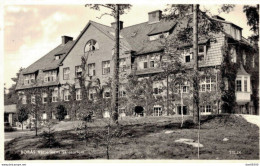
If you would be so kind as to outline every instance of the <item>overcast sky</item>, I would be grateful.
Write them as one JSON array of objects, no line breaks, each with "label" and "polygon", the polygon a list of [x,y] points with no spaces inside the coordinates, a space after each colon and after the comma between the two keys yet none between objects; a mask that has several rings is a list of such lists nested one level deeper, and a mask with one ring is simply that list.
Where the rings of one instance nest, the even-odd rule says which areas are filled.
[{"label": "overcast sky", "polygon": [[[64,35],[72,36],[75,40],[88,21],[92,20],[109,26],[111,22],[115,22],[113,18],[109,16],[105,16],[100,19],[96,18],[105,10],[99,11],[94,11],[87,8],[82,5],[33,5],[4,6],[4,82],[8,88],[14,83],[11,79],[21,67],[27,67],[34,62],[46,54],[61,43],[61,36]],[[129,12],[121,17],[121,19],[124,23],[124,27],[144,22],[148,20],[148,12],[159,9],[163,11],[167,5],[141,5],[135,4]],[[224,18],[228,21],[230,21],[243,28],[242,36],[247,37],[252,34],[247,25],[247,21],[242,9],[243,5],[236,5],[233,11],[228,14],[221,13],[220,16]],[[217,13],[218,5],[210,6],[205,6],[201,5],[201,9],[205,8],[209,9],[213,15]]]}]

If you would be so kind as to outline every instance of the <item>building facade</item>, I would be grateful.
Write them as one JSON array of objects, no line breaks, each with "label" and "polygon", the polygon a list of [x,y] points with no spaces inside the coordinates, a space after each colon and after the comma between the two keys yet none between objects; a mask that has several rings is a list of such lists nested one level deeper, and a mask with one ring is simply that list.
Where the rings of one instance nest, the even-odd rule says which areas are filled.
[{"label": "building facade", "polygon": [[[49,118],[54,118],[55,107],[60,104],[67,106],[67,114],[72,116],[72,109],[80,104],[85,105],[89,104],[94,105],[97,101],[97,93],[101,93],[103,98],[109,103],[111,96],[111,80],[114,69],[113,56],[114,52],[115,22],[109,26],[103,25],[89,20],[89,22],[74,41],[72,37],[62,36],[62,43],[40,59],[22,71],[16,89],[20,97],[20,106],[39,105],[40,112]],[[186,114],[192,114],[192,86],[190,82],[186,81],[177,88],[171,85],[171,78],[155,77],[165,72],[162,65],[164,61],[171,59],[165,53],[165,47],[161,41],[170,38],[175,35],[182,27],[186,20],[180,21],[168,20],[162,19],[162,12],[159,10],[148,13],[148,21],[143,23],[127,27],[123,27],[123,22],[120,21],[120,58],[119,63],[120,79],[119,94],[120,106],[119,111],[120,115],[133,115],[136,107],[143,107],[144,114],[154,116]],[[248,41],[242,37],[242,28],[219,17],[211,17],[212,20],[219,22],[223,25],[223,31],[213,34],[209,37],[199,37],[199,46],[198,50],[199,60],[199,68],[202,76],[200,80],[200,108],[201,114],[228,113],[236,113],[259,114],[258,107],[258,92],[259,70],[258,53]],[[187,70],[192,70],[194,59],[192,52],[192,44],[186,43],[178,47],[181,52],[180,57]],[[129,85],[129,76],[135,77],[140,82],[144,84]],[[109,108],[104,108],[101,112],[103,117],[109,116]],[[233,104],[233,108],[229,106],[229,102]],[[230,70],[230,63],[232,66],[234,70]],[[174,96],[170,102],[169,96]],[[86,90],[82,90],[83,86]],[[225,47],[228,52],[225,52]]]}]

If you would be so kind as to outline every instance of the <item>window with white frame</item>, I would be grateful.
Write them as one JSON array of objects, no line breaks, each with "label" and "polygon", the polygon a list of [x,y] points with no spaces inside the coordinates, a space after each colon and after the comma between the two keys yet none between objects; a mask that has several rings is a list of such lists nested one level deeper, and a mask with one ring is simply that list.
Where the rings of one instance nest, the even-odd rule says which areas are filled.
[{"label": "window with white frame", "polygon": [[214,76],[205,76],[207,77],[203,77],[200,82],[200,91],[204,92],[207,91],[215,91],[216,89],[216,81]]},{"label": "window with white frame", "polygon": [[153,112],[153,116],[162,116],[162,107],[160,106],[154,106]]},{"label": "window with white frame", "polygon": [[27,85],[31,84],[35,82],[35,74],[27,74],[25,75],[24,76],[24,84]]},{"label": "window with white frame", "polygon": [[22,104],[27,104],[27,99],[26,95],[22,95]]},{"label": "window with white frame", "polygon": [[140,56],[138,63],[140,65],[138,65],[140,69],[144,69],[148,68],[148,62],[147,55],[142,55],[144,56]]},{"label": "window with white frame", "polygon": [[247,92],[247,77],[244,77],[244,92]]},{"label": "window with white frame", "polygon": [[212,106],[210,105],[202,105],[201,107],[200,105],[200,110],[201,114],[211,114],[213,109],[212,110]]},{"label": "window with white frame", "polygon": [[103,75],[107,75],[110,74],[110,61],[103,61],[102,64],[102,73]]},{"label": "window with white frame", "polygon": [[45,71],[44,74],[44,82],[48,83],[46,82],[52,82],[56,81],[57,75],[57,74],[56,70],[53,70],[49,71]]},{"label": "window with white frame", "polygon": [[238,77],[236,80],[236,91],[241,92],[242,90],[242,82],[241,78]]},{"label": "window with white frame", "polygon": [[126,70],[126,58],[121,58],[119,61],[119,72],[125,72]]},{"label": "window with white frame", "polygon": [[89,94],[89,98],[90,100],[94,100],[95,96],[95,90],[94,89],[90,89]]},{"label": "window with white frame", "polygon": [[69,101],[69,96],[70,94],[68,89],[65,89],[64,92],[64,101]]},{"label": "window with white frame", "polygon": [[60,55],[55,55],[55,60],[59,60],[60,59]]},{"label": "window with white frame", "polygon": [[88,72],[89,76],[95,76],[96,75],[95,68],[95,63],[90,63],[92,64],[88,64]]},{"label": "window with white frame", "polygon": [[160,55],[151,55],[149,59],[149,67],[152,68],[156,68],[160,67],[160,62],[159,64],[160,60]]},{"label": "window with white frame", "polygon": [[192,58],[192,48],[186,48],[182,50],[182,55],[184,59],[184,62],[187,63],[191,62]]},{"label": "window with white frame", "polygon": [[252,56],[252,68],[256,67],[255,66],[255,58],[256,57]]},{"label": "window with white frame", "polygon": [[63,78],[64,80],[68,80],[69,78],[70,72],[70,68],[68,67],[64,68],[63,69]]},{"label": "window with white frame", "polygon": [[78,78],[82,76],[82,70],[81,66],[75,66],[75,77]]},{"label": "window with white frame", "polygon": [[84,49],[85,52],[97,50],[99,49],[99,45],[98,44],[95,40],[92,39],[90,40],[86,43],[85,50]]},{"label": "window with white frame", "polygon": [[157,95],[158,94],[162,94],[163,90],[163,87],[162,82],[157,81],[159,82],[154,82],[153,85],[153,93]]},{"label": "window with white frame", "polygon": [[47,93],[43,93],[42,96],[42,103],[47,103],[48,96]]},{"label": "window with white frame", "polygon": [[187,85],[183,85],[182,88],[182,93],[188,93],[189,91],[189,86]]},{"label": "window with white frame", "polygon": [[54,89],[56,90],[53,90],[52,95],[52,102],[57,102],[58,100],[58,90]]},{"label": "window with white frame", "polygon": [[198,61],[204,61],[206,52],[206,46],[204,45],[199,45],[198,48]]},{"label": "window with white frame", "polygon": [[77,89],[76,92],[76,100],[82,100],[82,90],[81,89]]},{"label": "window with white frame", "polygon": [[31,103],[34,104],[36,103],[35,95],[31,95]]},{"label": "window with white frame", "polygon": [[125,97],[126,96],[126,92],[124,87],[122,86],[120,86],[119,89],[119,97]]}]

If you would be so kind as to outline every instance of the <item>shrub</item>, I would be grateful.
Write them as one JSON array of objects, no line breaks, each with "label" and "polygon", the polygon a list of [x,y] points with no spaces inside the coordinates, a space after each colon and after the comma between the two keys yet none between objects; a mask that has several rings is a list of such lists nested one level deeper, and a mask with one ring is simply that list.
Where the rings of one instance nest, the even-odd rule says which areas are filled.
[{"label": "shrub", "polygon": [[47,128],[47,132],[46,129],[44,132],[43,130],[42,137],[42,143],[43,143],[41,147],[42,148],[49,148],[60,147],[60,143],[55,139],[55,134],[53,129],[52,128],[53,123],[49,122],[48,121],[45,125]]},{"label": "shrub", "polygon": [[183,128],[191,128],[195,126],[195,122],[194,124],[193,120],[189,119],[187,120],[185,120],[183,124]]}]

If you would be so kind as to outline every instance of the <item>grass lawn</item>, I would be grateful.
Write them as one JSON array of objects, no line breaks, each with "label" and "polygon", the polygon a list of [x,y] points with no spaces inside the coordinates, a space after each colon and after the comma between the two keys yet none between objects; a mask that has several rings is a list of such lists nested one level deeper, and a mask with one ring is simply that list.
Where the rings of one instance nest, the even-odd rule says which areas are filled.
[{"label": "grass lawn", "polygon": [[[186,125],[182,128],[180,128],[181,117],[146,117],[134,118],[128,117],[119,121],[120,127],[112,126],[111,131],[120,131],[118,135],[112,137],[111,140],[109,152],[110,159],[197,159],[197,148],[187,144],[175,142],[175,140],[183,138],[197,140],[197,127]],[[60,123],[53,127],[56,129],[55,136],[56,140],[60,143],[60,147],[52,148],[42,148],[41,135],[37,136],[23,136],[15,139],[9,142],[5,143],[5,160],[11,160],[20,159],[24,160],[45,159],[106,159],[107,129],[105,120],[98,120],[93,123],[89,123],[87,143],[79,138],[73,128],[73,122]],[[218,115],[214,116],[207,116],[203,117],[200,134],[200,143],[204,146],[200,148],[200,159],[232,159],[255,160],[259,159],[259,128],[255,125],[249,123],[241,117],[233,115]],[[223,141],[224,137],[229,140]],[[64,127],[67,130],[60,130]],[[184,117],[188,119],[192,117]]]}]

